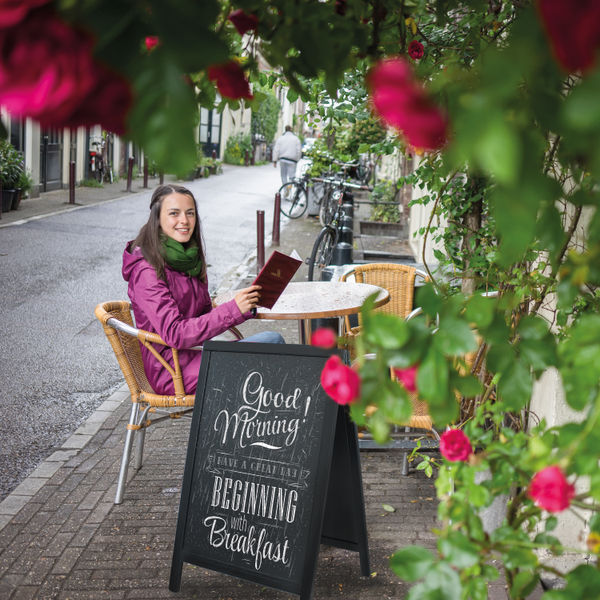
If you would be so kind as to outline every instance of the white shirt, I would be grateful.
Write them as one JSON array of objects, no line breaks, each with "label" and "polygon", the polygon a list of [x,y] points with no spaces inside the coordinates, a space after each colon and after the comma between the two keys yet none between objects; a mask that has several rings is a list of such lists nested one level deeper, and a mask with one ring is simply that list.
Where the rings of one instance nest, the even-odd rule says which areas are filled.
[{"label": "white shirt", "polygon": [[286,131],[275,143],[273,155],[273,161],[289,159],[287,160],[298,161],[301,157],[301,144],[299,138],[290,131]]}]

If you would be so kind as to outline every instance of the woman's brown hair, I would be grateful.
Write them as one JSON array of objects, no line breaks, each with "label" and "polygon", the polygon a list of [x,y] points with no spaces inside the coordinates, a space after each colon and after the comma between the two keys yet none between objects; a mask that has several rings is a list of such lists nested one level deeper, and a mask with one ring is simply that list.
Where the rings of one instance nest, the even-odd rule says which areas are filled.
[{"label": "woman's brown hair", "polygon": [[137,236],[130,246],[130,252],[136,247],[140,248],[145,260],[153,266],[159,279],[166,281],[165,270],[165,263],[160,236],[161,232],[160,225],[160,213],[163,201],[166,196],[176,193],[189,196],[193,201],[196,214],[196,222],[189,242],[183,246],[186,247],[195,240],[199,250],[199,256],[202,261],[202,271],[198,277],[203,281],[206,281],[206,265],[203,238],[202,238],[196,200],[190,190],[182,186],[171,184],[157,186],[152,196],[150,204],[150,215],[147,222],[140,230]]}]

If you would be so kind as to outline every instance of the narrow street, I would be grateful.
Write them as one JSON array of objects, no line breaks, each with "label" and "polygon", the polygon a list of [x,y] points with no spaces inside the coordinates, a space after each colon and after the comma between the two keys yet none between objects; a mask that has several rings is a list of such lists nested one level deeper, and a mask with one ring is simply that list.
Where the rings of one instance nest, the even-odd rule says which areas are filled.
[{"label": "narrow street", "polygon": [[[2,385],[0,395],[0,501],[95,409],[123,380],[115,358],[93,313],[95,305],[102,301],[127,298],[127,288],[121,277],[121,255],[126,242],[134,237],[147,218],[151,190],[69,212],[55,215],[0,229],[0,257],[2,317],[0,331]],[[225,174],[184,183],[196,195],[206,244],[210,290],[214,291],[238,269],[256,248],[256,210],[265,210],[265,232],[271,231],[274,194],[280,183],[279,170],[270,165],[250,168],[225,166]]]}]

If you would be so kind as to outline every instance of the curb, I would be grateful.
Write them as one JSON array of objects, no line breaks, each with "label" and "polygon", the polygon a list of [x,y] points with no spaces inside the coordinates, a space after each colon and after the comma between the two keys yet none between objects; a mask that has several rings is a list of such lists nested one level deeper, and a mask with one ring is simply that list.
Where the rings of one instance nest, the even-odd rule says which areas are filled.
[{"label": "curb", "polygon": [[124,382],[118,389],[95,410],[86,421],[47,458],[38,465],[33,472],[14,489],[0,504],[0,532],[12,519],[53,476],[64,464],[77,455],[79,451],[85,447],[100,429],[108,417],[126,401],[130,399],[130,394],[127,386]]}]

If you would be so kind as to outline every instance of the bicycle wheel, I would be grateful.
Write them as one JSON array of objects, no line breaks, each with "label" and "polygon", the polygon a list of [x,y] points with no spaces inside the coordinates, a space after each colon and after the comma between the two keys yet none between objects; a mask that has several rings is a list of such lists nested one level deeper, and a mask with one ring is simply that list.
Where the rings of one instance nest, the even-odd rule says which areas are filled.
[{"label": "bicycle wheel", "polygon": [[294,219],[301,217],[306,211],[308,204],[306,191],[302,185],[294,182],[288,182],[281,186],[279,190],[281,204],[280,209],[283,214],[288,217]]},{"label": "bicycle wheel", "polygon": [[333,255],[333,251],[337,241],[337,231],[331,227],[324,227],[319,234],[314,243],[308,265],[308,281],[321,281],[321,274],[324,268],[330,264]]},{"label": "bicycle wheel", "polygon": [[320,222],[323,227],[331,225],[333,218],[335,214],[337,205],[340,199],[340,190],[329,190],[329,192],[323,199],[321,203],[319,215]]},{"label": "bicycle wheel", "polygon": [[96,166],[95,175],[97,182],[101,184],[103,181],[104,171],[104,167],[102,163],[103,162],[98,162]]}]

